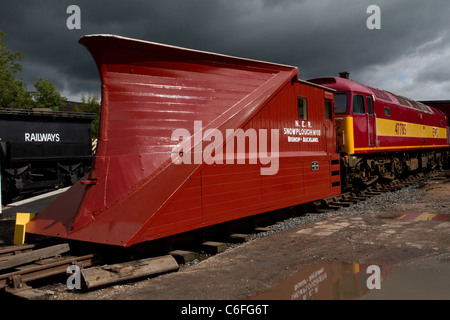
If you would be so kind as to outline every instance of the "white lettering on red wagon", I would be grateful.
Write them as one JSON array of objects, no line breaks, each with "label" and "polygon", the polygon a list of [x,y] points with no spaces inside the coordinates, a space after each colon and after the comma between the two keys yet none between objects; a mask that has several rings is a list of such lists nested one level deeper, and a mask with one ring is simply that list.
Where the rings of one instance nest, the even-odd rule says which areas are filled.
[{"label": "white lettering on red wagon", "polygon": [[297,143],[303,142],[306,143],[318,143],[320,137],[322,133],[320,129],[314,129],[310,121],[295,121],[295,128],[283,128],[283,134],[288,136],[287,137],[288,142]]}]

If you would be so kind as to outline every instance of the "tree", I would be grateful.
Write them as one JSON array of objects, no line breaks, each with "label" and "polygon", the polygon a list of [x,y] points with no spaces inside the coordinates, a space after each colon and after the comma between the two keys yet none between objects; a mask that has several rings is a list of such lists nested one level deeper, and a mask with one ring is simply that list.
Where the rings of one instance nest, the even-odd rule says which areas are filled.
[{"label": "tree", "polygon": [[47,79],[39,78],[34,84],[36,91],[28,92],[26,83],[20,78],[19,74],[22,70],[22,65],[18,62],[23,59],[24,55],[20,52],[12,52],[7,49],[4,41],[6,34],[0,30],[0,107],[7,108],[11,108],[30,109],[35,107],[50,108],[54,110],[58,110],[60,106],[64,104],[67,99],[63,97],[57,92],[54,84]]},{"label": "tree", "polygon": [[26,84],[18,75],[22,70],[22,65],[16,61],[23,60],[23,53],[19,52],[12,52],[7,49],[4,41],[6,34],[0,30],[0,107],[7,108],[32,108],[34,104],[30,93],[26,89]]},{"label": "tree", "polygon": [[47,108],[51,108],[53,110],[58,110],[62,106],[63,106],[67,99],[63,97],[57,92],[54,84],[47,79],[40,77],[34,84],[36,91],[33,91],[31,94],[35,102],[37,107]]},{"label": "tree", "polygon": [[97,115],[95,119],[92,123],[92,135],[93,139],[98,139],[99,131],[100,113],[101,109],[101,105],[97,96],[87,96],[89,97],[82,96],[82,101],[80,107],[76,107],[74,110],[78,112],[93,113]]}]

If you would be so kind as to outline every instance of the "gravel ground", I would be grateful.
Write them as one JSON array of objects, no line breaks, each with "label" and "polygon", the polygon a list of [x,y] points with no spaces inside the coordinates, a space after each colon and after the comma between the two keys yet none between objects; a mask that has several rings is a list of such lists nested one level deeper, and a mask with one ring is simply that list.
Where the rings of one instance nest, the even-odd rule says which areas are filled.
[{"label": "gravel ground", "polygon": [[[410,211],[407,204],[418,201],[423,196],[422,189],[427,187],[431,189],[433,184],[439,184],[443,182],[439,180],[430,183],[429,181],[415,183],[415,184],[397,191],[384,193],[367,199],[349,207],[343,207],[338,210],[334,211],[317,214],[310,214],[303,216],[288,219],[271,227],[272,231],[263,232],[258,234],[255,234],[252,239],[260,238],[275,233],[293,228],[313,222],[321,221],[332,217],[341,216],[354,216],[377,213],[381,211],[391,211],[395,208],[399,214]],[[431,211],[433,208],[437,209],[441,209],[442,205],[438,202],[431,203],[427,203]]]}]

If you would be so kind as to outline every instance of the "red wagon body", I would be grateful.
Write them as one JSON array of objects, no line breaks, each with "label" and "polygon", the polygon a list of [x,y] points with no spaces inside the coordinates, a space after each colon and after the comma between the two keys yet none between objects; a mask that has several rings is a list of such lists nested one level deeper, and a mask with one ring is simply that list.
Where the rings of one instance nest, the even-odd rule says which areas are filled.
[{"label": "red wagon body", "polygon": [[99,144],[90,174],[41,212],[27,226],[27,232],[84,241],[123,246],[127,246],[277,209],[317,200],[340,193],[339,156],[336,152],[332,90],[310,83],[298,80],[298,70],[294,67],[244,59],[107,35],[84,36],[80,41],[92,53],[100,72],[102,84],[102,105]]}]

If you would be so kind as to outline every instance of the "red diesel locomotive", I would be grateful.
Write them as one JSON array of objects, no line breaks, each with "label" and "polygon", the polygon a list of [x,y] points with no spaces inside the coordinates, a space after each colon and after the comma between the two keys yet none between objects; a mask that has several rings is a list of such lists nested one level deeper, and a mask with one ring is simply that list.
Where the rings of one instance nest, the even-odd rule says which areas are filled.
[{"label": "red diesel locomotive", "polygon": [[[341,194],[341,166],[346,171],[342,178],[350,185],[352,176],[368,184],[378,169],[386,177],[390,156],[380,156],[393,150],[407,161],[403,165],[412,170],[424,166],[424,156],[439,161],[438,150],[447,146],[446,117],[425,106],[420,110],[409,107],[418,120],[410,118],[400,121],[401,110],[394,95],[384,93],[388,99],[379,98],[367,87],[335,78],[335,83],[321,79],[314,82],[300,81],[295,67],[233,57],[109,35],[93,35],[80,38],[80,43],[87,47],[97,64],[102,81],[102,104],[99,143],[90,173],[27,224],[27,232],[76,240],[128,247],[132,245],[282,208],[298,205]],[[399,132],[398,137],[389,131],[392,126]],[[359,177],[350,168],[363,170]],[[365,108],[371,105],[372,112],[365,115]]]},{"label": "red diesel locomotive", "polygon": [[433,169],[439,166],[442,167],[449,154],[449,140],[447,118],[443,112],[419,102],[385,91],[373,88],[348,79],[348,73],[342,73],[340,77],[328,77],[312,79],[308,81],[335,89],[335,111],[337,131],[337,147],[342,156],[342,179],[343,187],[354,187],[366,186],[381,179],[392,179],[417,170]]}]

